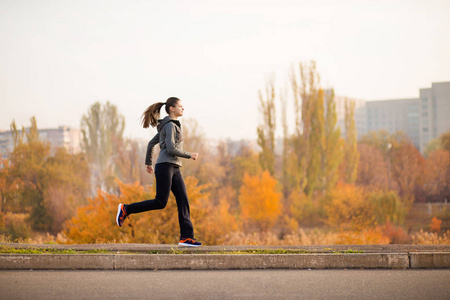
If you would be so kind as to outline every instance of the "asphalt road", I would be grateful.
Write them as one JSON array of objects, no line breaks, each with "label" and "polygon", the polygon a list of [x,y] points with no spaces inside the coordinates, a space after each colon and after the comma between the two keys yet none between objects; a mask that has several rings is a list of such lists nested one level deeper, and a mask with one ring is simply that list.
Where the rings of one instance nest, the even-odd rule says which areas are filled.
[{"label": "asphalt road", "polygon": [[0,271],[0,299],[450,299],[450,270],[281,270],[231,270],[227,271]]}]

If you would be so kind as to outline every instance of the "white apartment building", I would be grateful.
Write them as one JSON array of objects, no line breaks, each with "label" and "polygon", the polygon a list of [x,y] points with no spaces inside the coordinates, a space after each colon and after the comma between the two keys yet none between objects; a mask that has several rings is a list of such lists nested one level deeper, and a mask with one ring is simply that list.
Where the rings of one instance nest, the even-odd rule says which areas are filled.
[{"label": "white apartment building", "polygon": [[[81,133],[80,129],[71,128],[67,126],[60,126],[59,128],[53,129],[43,129],[39,130],[39,135],[40,139],[44,141],[48,141],[53,149],[60,147],[64,147],[68,152],[73,154],[81,152]],[[0,152],[3,157],[8,157],[11,152],[14,148],[14,142],[12,134],[10,130],[6,131],[0,131]],[[21,134],[22,130],[19,130],[19,134]]]},{"label": "white apartment building", "polygon": [[391,134],[402,130],[411,140],[414,146],[419,149],[420,145],[419,128],[419,101],[416,97],[412,99],[400,99],[392,100],[370,101],[366,101],[367,113],[367,127],[368,131],[386,130]]},{"label": "white apartment building", "polygon": [[432,83],[431,88],[420,89],[419,98],[400,99],[369,101],[338,96],[335,96],[337,117],[338,119],[337,123],[341,130],[342,136],[345,136],[345,102],[349,100],[355,102],[355,121],[358,134],[358,138],[371,131],[385,130],[392,134],[398,131],[403,131],[409,137],[416,148],[422,153],[429,142],[444,133],[450,131],[450,82]]},{"label": "white apartment building", "polygon": [[436,83],[432,83],[432,87],[420,89],[419,107],[420,123],[419,121],[420,149],[421,153],[425,149],[426,145],[433,139],[437,138],[442,134],[450,130],[450,82],[440,82]]}]

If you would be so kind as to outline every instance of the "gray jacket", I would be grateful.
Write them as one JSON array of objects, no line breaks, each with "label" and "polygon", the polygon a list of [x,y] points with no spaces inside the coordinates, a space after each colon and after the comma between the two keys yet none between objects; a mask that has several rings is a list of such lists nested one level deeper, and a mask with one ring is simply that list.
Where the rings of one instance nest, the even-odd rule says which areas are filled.
[{"label": "gray jacket", "polygon": [[152,165],[152,161],[153,149],[155,145],[159,143],[160,147],[160,152],[156,163],[168,163],[177,165],[181,167],[182,163],[180,157],[187,158],[191,158],[191,154],[189,152],[183,151],[183,146],[181,129],[181,125],[179,121],[171,119],[168,115],[163,119],[158,120],[157,130],[157,134],[152,138],[148,144],[145,162],[146,165]]}]

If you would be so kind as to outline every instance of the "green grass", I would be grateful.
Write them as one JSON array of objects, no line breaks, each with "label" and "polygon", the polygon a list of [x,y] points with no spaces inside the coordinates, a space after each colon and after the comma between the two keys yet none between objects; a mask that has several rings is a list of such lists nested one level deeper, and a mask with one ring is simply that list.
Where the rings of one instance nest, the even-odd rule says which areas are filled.
[{"label": "green grass", "polygon": [[339,254],[346,253],[344,254],[353,253],[363,253],[363,251],[361,250],[357,250],[347,249],[349,250],[339,251],[335,251],[332,253]]},{"label": "green grass", "polygon": [[72,249],[58,249],[36,248],[22,248],[4,247],[0,247],[0,253],[3,254],[107,254],[118,253],[109,251],[97,249],[84,251],[79,251]]},{"label": "green grass", "polygon": [[[105,250],[99,249],[89,250],[59,249],[35,248],[16,248],[4,246],[0,247],[0,254],[208,254],[221,255],[225,254],[230,255],[266,254],[309,254],[313,252],[301,249],[297,250],[279,249],[265,249],[247,250],[225,251],[212,251],[206,252],[190,250],[182,250],[173,248],[168,251],[164,250],[153,250],[145,252],[115,251]],[[331,251],[336,254],[363,253],[363,251],[348,249],[349,250],[338,251],[333,249],[325,248],[324,251]]]}]

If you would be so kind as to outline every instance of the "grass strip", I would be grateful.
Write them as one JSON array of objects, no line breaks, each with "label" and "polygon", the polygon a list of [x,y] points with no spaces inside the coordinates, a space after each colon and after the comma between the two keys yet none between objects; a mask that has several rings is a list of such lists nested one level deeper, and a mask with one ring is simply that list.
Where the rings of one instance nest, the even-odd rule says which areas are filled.
[{"label": "grass strip", "polygon": [[[295,250],[281,249],[257,249],[253,250],[219,251],[208,251],[204,252],[202,251],[179,249],[173,248],[170,250],[153,250],[145,252],[121,251],[115,251],[99,249],[87,250],[63,249],[41,248],[15,248],[2,246],[4,247],[0,247],[0,254],[175,254],[208,254],[221,255],[225,254],[230,255],[241,255],[264,254],[310,254],[314,252],[302,249]],[[363,253],[363,251],[348,249],[349,250],[337,251],[331,249],[326,249],[327,253],[332,250],[332,253],[339,254],[359,253]]]},{"label": "grass strip", "polygon": [[[105,250],[98,249],[90,250],[83,250],[83,251],[71,249],[58,249],[36,248],[20,248],[4,247],[0,247],[0,253],[3,254],[117,254],[118,252],[116,252]],[[119,252],[120,254],[125,254],[125,252]],[[126,253],[131,255],[131,252]]]}]

